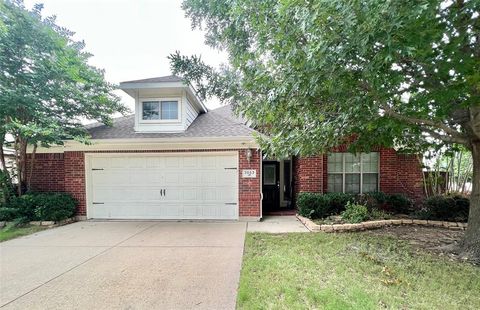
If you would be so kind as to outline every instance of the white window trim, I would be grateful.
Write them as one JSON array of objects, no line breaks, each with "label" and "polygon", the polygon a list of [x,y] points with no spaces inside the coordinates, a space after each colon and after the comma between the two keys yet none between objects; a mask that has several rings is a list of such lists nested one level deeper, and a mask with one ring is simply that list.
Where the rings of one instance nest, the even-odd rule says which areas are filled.
[{"label": "white window trim", "polygon": [[[345,193],[345,179],[346,181],[345,175],[348,174],[360,174],[360,181],[359,179],[360,185],[360,194],[363,194],[363,163],[360,157],[360,171],[354,173],[345,171],[345,159],[347,152],[334,152],[334,153],[343,155],[342,156],[342,172],[328,172],[328,154],[327,157],[327,192],[328,190],[328,175],[331,174],[342,175],[342,193]],[[373,153],[377,153],[378,155],[377,166],[378,164],[376,175],[377,173],[377,191],[380,191],[380,152],[370,152],[368,153],[359,153],[359,155]],[[367,174],[374,174],[371,172],[364,172]]]},{"label": "white window trim", "polygon": [[[180,97],[162,97],[160,98],[140,98],[139,101],[139,123],[148,124],[152,124],[173,123],[181,123],[182,108],[182,101]],[[150,101],[158,101],[160,106],[159,107],[159,115],[161,118],[161,102],[164,101],[177,101],[177,119],[162,119],[160,118],[156,120],[144,120],[143,117],[143,104],[144,102],[148,102]]]}]

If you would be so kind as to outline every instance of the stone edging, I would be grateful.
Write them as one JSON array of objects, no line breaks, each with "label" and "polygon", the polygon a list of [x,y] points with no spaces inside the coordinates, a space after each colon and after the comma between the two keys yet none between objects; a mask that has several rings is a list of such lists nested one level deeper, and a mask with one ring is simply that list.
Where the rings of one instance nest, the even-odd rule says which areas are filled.
[{"label": "stone edging", "polygon": [[54,221],[31,221],[30,223],[31,225],[42,226],[54,227],[55,226],[60,226],[68,224],[75,222],[75,218],[67,218],[67,219],[56,222]]},{"label": "stone edging", "polygon": [[[41,226],[53,227],[60,226],[68,224],[75,222],[75,218],[69,218],[58,222],[52,221],[33,221],[29,222],[30,225]],[[8,222],[2,221],[4,222],[0,222],[0,228],[2,228],[12,222]]]},{"label": "stone edging", "polygon": [[328,233],[335,232],[344,232],[375,229],[387,226],[412,225],[416,225],[430,227],[441,227],[453,230],[465,230],[467,227],[467,223],[438,221],[404,219],[382,220],[370,221],[354,224],[316,224],[311,220],[297,214],[296,216],[311,232],[320,232],[320,231]]}]

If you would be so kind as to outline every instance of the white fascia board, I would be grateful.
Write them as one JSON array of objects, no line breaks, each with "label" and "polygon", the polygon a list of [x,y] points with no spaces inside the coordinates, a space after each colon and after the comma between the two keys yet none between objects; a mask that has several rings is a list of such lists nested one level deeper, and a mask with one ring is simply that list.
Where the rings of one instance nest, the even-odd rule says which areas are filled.
[{"label": "white fascia board", "polygon": [[142,89],[161,88],[181,88],[189,86],[182,82],[166,82],[152,83],[146,82],[144,83],[120,83],[119,89],[125,90],[126,89]]},{"label": "white fascia board", "polygon": [[196,90],[191,86],[187,86],[186,89],[187,93],[193,98],[195,102],[193,103],[195,104],[206,113],[207,111],[208,113],[208,109],[200,99],[197,95]]},{"label": "white fascia board", "polygon": [[[259,149],[259,146],[251,136],[243,137],[206,137],[194,138],[155,138],[133,139],[101,139],[91,140],[90,146],[76,141],[65,141],[64,145],[48,147],[38,147],[36,153],[62,153],[66,151],[107,151],[116,150],[120,151],[151,150],[181,150],[190,149],[194,150],[199,149],[245,149],[250,148]],[[33,152],[30,146],[27,151],[29,153]]]}]

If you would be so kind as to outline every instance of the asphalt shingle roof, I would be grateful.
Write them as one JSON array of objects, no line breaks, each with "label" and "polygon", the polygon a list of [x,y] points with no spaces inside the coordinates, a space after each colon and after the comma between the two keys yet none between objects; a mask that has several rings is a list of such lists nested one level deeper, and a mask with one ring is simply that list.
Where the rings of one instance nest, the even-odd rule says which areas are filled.
[{"label": "asphalt shingle roof", "polygon": [[240,137],[251,136],[254,130],[245,125],[241,119],[234,116],[229,105],[199,115],[184,132],[176,133],[138,133],[134,131],[135,115],[131,115],[114,119],[112,127],[101,124],[93,124],[87,127],[87,129],[91,135],[92,139],[119,139],[142,138],[167,138],[208,137]]}]

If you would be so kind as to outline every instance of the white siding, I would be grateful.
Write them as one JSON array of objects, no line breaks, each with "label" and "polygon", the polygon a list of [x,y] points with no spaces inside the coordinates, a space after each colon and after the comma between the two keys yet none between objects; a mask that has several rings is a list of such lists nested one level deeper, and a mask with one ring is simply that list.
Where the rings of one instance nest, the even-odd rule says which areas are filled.
[{"label": "white siding", "polygon": [[188,98],[189,97],[186,97],[186,101],[185,110],[186,114],[185,115],[185,129],[187,129],[196,118],[198,115],[199,111],[193,106]]}]

